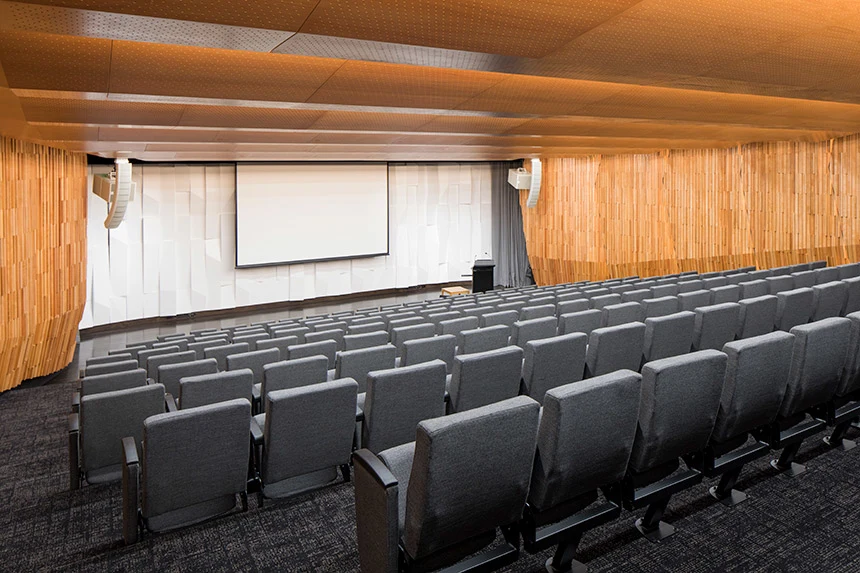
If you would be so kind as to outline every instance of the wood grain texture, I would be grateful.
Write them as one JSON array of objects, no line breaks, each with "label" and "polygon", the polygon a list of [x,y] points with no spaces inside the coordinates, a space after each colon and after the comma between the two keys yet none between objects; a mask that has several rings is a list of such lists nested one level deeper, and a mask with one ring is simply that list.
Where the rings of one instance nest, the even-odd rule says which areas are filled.
[{"label": "wood grain texture", "polygon": [[825,258],[830,266],[860,259],[860,135],[815,143],[793,142],[761,143],[726,149],[662,151],[656,154],[543,158],[543,187],[538,205],[532,209],[525,208],[526,192],[520,193],[529,257],[538,284],[631,275],[646,276],[692,270],[704,272],[750,265],[766,268]]},{"label": "wood grain texture", "polygon": [[58,371],[70,363],[74,353],[77,328],[86,302],[86,157],[82,154],[72,154],[61,150],[8,138],[0,137],[0,295],[0,391],[14,387],[24,380]]}]

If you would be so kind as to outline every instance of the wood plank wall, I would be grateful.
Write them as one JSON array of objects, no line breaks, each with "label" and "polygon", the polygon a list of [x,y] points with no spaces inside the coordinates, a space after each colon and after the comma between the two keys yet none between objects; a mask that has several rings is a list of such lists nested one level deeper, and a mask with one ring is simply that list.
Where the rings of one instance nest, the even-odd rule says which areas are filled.
[{"label": "wood plank wall", "polygon": [[74,354],[77,329],[86,302],[86,156],[8,138],[0,137],[0,298],[0,392],[16,386],[23,380],[56,372],[69,364]]},{"label": "wood plank wall", "polygon": [[543,186],[537,207],[525,208],[526,191],[520,193],[529,258],[538,283],[543,285],[578,280],[593,280],[632,275],[647,276],[693,270],[704,272],[753,265],[763,268],[825,258],[831,265],[860,260],[860,135],[817,143],[787,142],[752,144],[730,149],[676,150],[647,155],[591,156],[543,159]]}]

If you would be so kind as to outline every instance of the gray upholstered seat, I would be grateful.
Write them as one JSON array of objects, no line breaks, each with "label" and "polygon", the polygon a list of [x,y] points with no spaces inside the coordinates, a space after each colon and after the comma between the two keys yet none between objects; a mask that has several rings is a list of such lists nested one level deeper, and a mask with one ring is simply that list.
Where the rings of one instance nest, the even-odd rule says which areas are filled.
[{"label": "gray upholstered seat", "polygon": [[641,304],[637,302],[627,302],[603,307],[602,314],[601,327],[612,326],[634,322],[641,322],[644,318],[644,311]]},{"label": "gray upholstered seat", "polygon": [[643,364],[650,361],[685,354],[691,351],[695,325],[695,312],[683,311],[675,314],[645,319],[645,330],[643,348]]},{"label": "gray upholstered seat", "polygon": [[345,330],[339,329],[326,329],[305,334],[305,344],[310,344],[327,341],[334,341],[336,344],[336,350],[343,350],[343,339],[345,334]]},{"label": "gray upholstered seat", "polygon": [[812,286],[813,294],[813,313],[811,320],[816,321],[826,318],[842,316],[841,314],[846,305],[848,294],[848,285],[840,280]]},{"label": "gray upholstered seat", "polygon": [[138,345],[136,346],[128,346],[124,348],[120,349],[109,350],[107,355],[130,354],[132,359],[137,360],[138,353],[143,350],[147,350],[147,347],[143,345]]},{"label": "gray upholstered seat", "polygon": [[484,548],[496,538],[496,528],[501,527],[508,545],[503,549],[515,559],[519,543],[515,526],[524,509],[532,471],[539,406],[528,397],[517,397],[510,400],[461,413],[423,421],[418,426],[416,441],[381,452],[378,457],[364,449],[354,455],[357,540],[361,570],[382,573],[396,573],[402,559],[425,569],[445,567]]},{"label": "gray upholstered seat", "polygon": [[591,308],[600,310],[607,306],[621,304],[622,300],[621,295],[617,294],[606,294],[604,295],[595,296],[590,299],[590,304]]},{"label": "gray upholstered seat", "polygon": [[139,369],[139,362],[134,359],[128,359],[119,361],[88,365],[84,370],[84,377],[89,377]]},{"label": "gray upholstered seat", "polygon": [[474,329],[479,327],[479,321],[478,317],[470,316],[455,319],[443,321],[437,324],[436,333],[441,335],[450,334],[457,336],[461,331]]},{"label": "gray upholstered seat", "polygon": [[812,288],[816,283],[816,276],[815,271],[807,270],[805,271],[795,272],[791,273],[794,283],[794,288]]},{"label": "gray upholstered seat", "polygon": [[148,383],[145,369],[137,369],[97,375],[82,378],[80,382],[80,397],[106,392],[129,389],[144,386]]},{"label": "gray upholstered seat", "polygon": [[769,277],[765,279],[767,281],[769,289],[769,294],[774,295],[778,294],[778,293],[791,290],[795,288],[793,276],[787,275],[781,275],[779,276]]},{"label": "gray upholstered seat", "polygon": [[450,384],[449,412],[460,412],[507,399],[518,395],[520,386],[523,357],[523,350],[517,346],[510,346],[500,349],[479,353],[456,356]]},{"label": "gray upholstered seat", "polygon": [[339,352],[336,357],[334,379],[353,378],[358,384],[358,393],[364,393],[366,389],[367,374],[372,371],[390,369],[395,367],[396,357],[396,349],[392,344],[370,348]]},{"label": "gray upholstered seat", "polygon": [[650,299],[655,299],[667,297],[676,297],[679,293],[679,287],[673,283],[668,284],[661,284],[656,286],[650,287],[651,295]]},{"label": "gray upholstered seat", "polygon": [[515,322],[512,327],[510,340],[510,344],[524,348],[526,343],[532,340],[536,340],[556,336],[557,332],[557,319],[553,317],[540,318]]},{"label": "gray upholstered seat", "polygon": [[154,349],[164,348],[174,346],[178,347],[180,351],[184,351],[188,350],[188,341],[184,339],[170,339],[170,340],[157,343],[154,343],[151,348]]},{"label": "gray upholstered seat", "polygon": [[682,281],[678,283],[678,288],[679,290],[678,295],[688,293],[700,291],[704,288],[702,280],[694,279],[695,280]]},{"label": "gray upholstered seat", "polygon": [[387,335],[387,329],[385,323],[381,321],[373,321],[371,322],[361,323],[353,322],[348,328],[348,333],[351,335],[358,335],[381,331],[386,332]]},{"label": "gray upholstered seat", "polygon": [[723,276],[716,276],[712,277],[702,278],[702,288],[706,290],[710,290],[719,287],[727,286],[729,284],[727,279]]},{"label": "gray upholstered seat", "polygon": [[816,280],[816,284],[820,285],[840,280],[839,269],[835,267],[826,267],[814,269]]},{"label": "gray upholstered seat", "polygon": [[808,323],[812,316],[814,308],[814,291],[810,288],[798,288],[788,291],[784,291],[777,294],[777,308],[775,320],[775,329],[787,332],[795,326]]},{"label": "gray upholstered seat", "polygon": [[327,381],[328,363],[327,357],[320,355],[266,364],[263,368],[264,372],[263,381],[259,389],[261,411],[265,411],[266,396],[268,392],[305,386]]},{"label": "gray upholstered seat", "polygon": [[635,371],[639,370],[644,344],[645,324],[636,322],[617,326],[595,329],[589,335],[586,359],[586,377],[595,377],[618,370],[627,369]]},{"label": "gray upholstered seat", "polygon": [[677,296],[665,296],[645,300],[641,303],[645,312],[645,317],[647,318],[670,315],[679,312],[680,308],[679,302]]},{"label": "gray upholstered seat", "polygon": [[680,311],[692,311],[701,306],[707,306],[711,304],[711,292],[707,290],[686,291],[678,295],[679,307]]},{"label": "gray upholstered seat", "polygon": [[725,343],[734,340],[740,318],[740,305],[736,303],[722,303],[724,304],[712,305],[698,308],[694,311],[696,315],[692,350],[703,350],[708,349],[721,350]]},{"label": "gray upholstered seat", "polygon": [[344,350],[348,351],[385,345],[389,340],[388,332],[384,331],[372,331],[361,334],[351,334],[344,336]]},{"label": "gray upholstered seat", "polygon": [[483,352],[507,346],[510,334],[510,327],[503,325],[498,325],[489,327],[462,331],[457,337],[457,350],[458,354],[469,354],[479,352]]},{"label": "gray upholstered seat", "polygon": [[290,326],[282,329],[273,329],[271,332],[271,337],[276,338],[290,336],[296,336],[299,344],[303,344],[305,341],[305,335],[311,331],[310,327],[298,326]]},{"label": "gray upholstered seat", "polygon": [[773,271],[769,269],[759,269],[761,270],[750,271],[748,274],[748,281],[763,281],[764,279],[773,275]]},{"label": "gray upholstered seat", "polygon": [[397,318],[386,320],[386,327],[389,333],[390,334],[394,329],[407,327],[411,325],[422,324],[429,320],[421,316],[415,315],[408,316],[404,316]]},{"label": "gray upholstered seat", "polygon": [[401,359],[401,366],[409,366],[439,359],[445,362],[449,371],[453,369],[456,349],[456,337],[453,335],[441,335],[430,338],[426,338],[411,340],[404,343],[403,353]]},{"label": "gray upholstered seat", "polygon": [[560,315],[568,313],[589,310],[589,303],[587,299],[583,299],[579,299],[560,301],[556,304],[556,314],[560,316]]},{"label": "gray upholstered seat", "polygon": [[351,377],[312,385],[268,392],[266,413],[256,416],[255,420],[263,430],[262,455],[258,455],[263,495],[270,498],[285,497],[322,486],[335,480],[340,469],[345,480],[349,479],[349,462],[353,441],[358,384]]},{"label": "gray upholstered seat", "polygon": [[367,386],[363,417],[361,446],[375,453],[415,440],[416,429],[419,422],[444,415],[447,368],[444,362],[437,360],[416,365],[372,372],[367,378]]},{"label": "gray upholstered seat", "polygon": [[403,346],[406,341],[433,337],[436,333],[436,325],[432,323],[422,323],[394,328],[390,331],[391,339],[391,343],[396,347],[398,356],[402,358],[403,352]]},{"label": "gray upholstered seat", "polygon": [[643,301],[652,297],[650,289],[637,288],[637,289],[628,291],[622,294],[622,302],[637,302],[642,303]]},{"label": "gray upholstered seat", "polygon": [[329,369],[334,368],[337,349],[337,342],[333,340],[324,340],[318,342],[301,344],[288,347],[287,360],[290,360],[312,356],[321,355],[326,357],[328,361],[328,365]]},{"label": "gray upholstered seat", "polygon": [[311,327],[314,332],[318,332],[334,330],[340,330],[345,332],[349,325],[345,322],[341,321],[328,320],[330,321],[320,322],[314,323]]},{"label": "gray upholstered seat", "polygon": [[849,278],[860,277],[860,263],[850,263],[837,266],[838,272],[838,276],[839,280],[844,280]]},{"label": "gray upholstered seat", "polygon": [[740,288],[736,285],[725,285],[727,286],[716,287],[711,290],[711,305],[720,304],[730,302],[737,303],[740,299]]},{"label": "gray upholstered seat", "polygon": [[187,349],[195,352],[198,360],[205,359],[205,350],[213,347],[229,345],[231,343],[225,338],[218,338],[214,339],[190,343]]},{"label": "gray upholstered seat", "polygon": [[218,371],[216,359],[211,358],[209,359],[197,360],[181,363],[167,364],[159,366],[158,371],[158,381],[165,387],[165,391],[171,394],[175,397],[179,397],[180,387],[180,380],[184,377],[212,374]]},{"label": "gray upholstered seat", "polygon": [[520,309],[519,319],[520,321],[554,316],[556,312],[555,303],[551,304],[546,304],[531,306],[531,305]]},{"label": "gray upholstered seat", "polygon": [[847,286],[847,293],[845,305],[841,314],[845,316],[852,313],[860,311],[860,277],[850,277],[841,281]]},{"label": "gray upholstered seat", "polygon": [[192,350],[183,352],[176,352],[168,354],[162,354],[154,356],[150,356],[146,361],[145,366],[149,378],[156,382],[159,382],[159,368],[164,365],[184,363],[197,360],[196,352]]},{"label": "gray upholstered seat", "polygon": [[250,369],[253,373],[253,384],[261,384],[264,377],[264,365],[279,362],[281,359],[280,351],[277,347],[268,349],[230,355],[226,357],[227,365],[226,371],[230,371],[244,369]]},{"label": "gray upholstered seat", "polygon": [[184,377],[179,380],[179,408],[186,409],[241,398],[253,403],[254,372],[246,368]]},{"label": "gray upholstered seat", "polygon": [[593,309],[584,311],[569,313],[560,316],[558,320],[558,334],[562,335],[577,332],[588,334],[593,330],[602,326],[603,314],[601,310]]},{"label": "gray upholstered seat", "polygon": [[131,436],[139,446],[143,430],[143,421],[148,417],[165,411],[165,399],[164,388],[159,383],[120,390],[100,392],[83,396],[80,401],[80,412],[69,415],[69,464],[71,489],[79,489],[83,477],[90,484],[120,480],[122,474],[122,450],[119,443],[125,436]]},{"label": "gray upholstered seat", "polygon": [[582,333],[574,333],[528,342],[525,347],[522,374],[523,394],[528,395],[539,402],[543,402],[544,393],[553,388],[578,381],[583,379],[588,337]]},{"label": "gray upholstered seat", "polygon": [[[138,515],[149,530],[159,532],[190,525],[232,510],[236,505],[236,494],[242,494],[243,509],[247,509],[246,493],[249,452],[250,403],[244,398],[152,416],[144,420],[142,455],[139,462],[133,447],[122,447],[125,454],[125,470],[123,474],[123,532],[127,544],[137,541]],[[138,490],[141,502],[138,514]]]},{"label": "gray upholstered seat", "polygon": [[741,339],[762,335],[773,331],[776,320],[778,303],[778,298],[772,294],[753,298],[743,299],[739,302],[740,308],[736,338]]},{"label": "gray upholstered seat", "polygon": [[500,324],[512,327],[514,323],[519,320],[519,312],[516,310],[506,310],[482,315],[479,320],[481,328],[491,326],[500,325]]},{"label": "gray upholstered seat", "polygon": [[741,283],[738,285],[740,289],[740,299],[754,298],[769,294],[769,286],[768,282],[762,279],[763,280],[754,280]]},{"label": "gray upholstered seat", "polygon": [[750,280],[748,273],[744,272],[745,273],[739,273],[726,275],[726,279],[729,285],[738,285],[743,282],[746,282]]},{"label": "gray upholstered seat", "polygon": [[260,340],[256,343],[256,350],[279,349],[280,357],[282,358],[286,357],[288,347],[299,343],[297,336],[285,336],[282,337]]},{"label": "gray upholstered seat", "polygon": [[231,355],[248,352],[251,350],[247,343],[239,343],[237,344],[223,345],[205,349],[204,354],[205,358],[215,358],[218,364],[218,369],[223,371],[227,369],[227,357]]},{"label": "gray upholstered seat", "polygon": [[259,341],[268,340],[269,338],[269,334],[265,332],[260,332],[258,333],[241,335],[241,336],[234,335],[233,339],[233,343],[248,343],[250,351],[254,351],[257,350],[257,345]]}]

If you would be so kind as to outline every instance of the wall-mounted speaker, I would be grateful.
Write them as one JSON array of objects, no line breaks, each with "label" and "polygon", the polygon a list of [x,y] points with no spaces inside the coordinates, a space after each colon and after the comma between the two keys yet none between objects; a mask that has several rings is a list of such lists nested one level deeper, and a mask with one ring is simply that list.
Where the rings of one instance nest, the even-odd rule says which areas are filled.
[{"label": "wall-mounted speaker", "polygon": [[127,159],[115,159],[115,170],[108,174],[95,174],[93,178],[93,193],[108,202],[108,213],[103,225],[109,229],[116,229],[123,220],[128,204],[133,198],[136,186],[132,180],[132,167]]},{"label": "wall-mounted speaker", "polygon": [[518,189],[523,190],[528,190],[529,194],[526,203],[527,207],[531,208],[536,206],[540,193],[542,178],[542,166],[539,159],[531,159],[531,173],[523,168],[509,170],[509,176],[508,180],[509,184]]}]

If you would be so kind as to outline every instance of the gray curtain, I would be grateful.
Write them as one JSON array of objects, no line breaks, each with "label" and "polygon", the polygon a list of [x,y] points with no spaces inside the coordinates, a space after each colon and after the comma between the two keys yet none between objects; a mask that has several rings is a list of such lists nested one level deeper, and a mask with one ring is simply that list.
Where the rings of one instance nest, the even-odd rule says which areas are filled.
[{"label": "gray curtain", "polygon": [[529,269],[528,256],[523,228],[522,214],[519,202],[519,192],[507,183],[509,169],[515,169],[522,165],[521,161],[513,162],[493,162],[492,167],[492,247],[496,265],[495,270],[495,284],[510,287],[524,286],[533,282],[527,277]]}]

